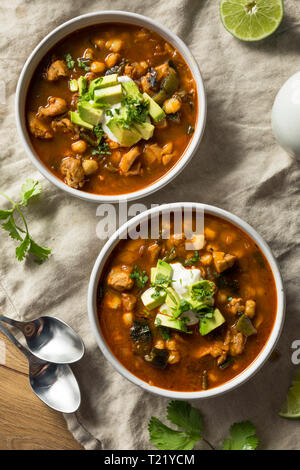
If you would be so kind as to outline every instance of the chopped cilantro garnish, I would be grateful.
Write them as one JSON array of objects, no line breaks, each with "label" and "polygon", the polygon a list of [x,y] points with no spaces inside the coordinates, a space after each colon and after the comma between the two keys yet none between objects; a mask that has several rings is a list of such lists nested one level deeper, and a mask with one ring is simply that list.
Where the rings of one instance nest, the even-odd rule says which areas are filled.
[{"label": "chopped cilantro garnish", "polygon": [[184,264],[187,266],[189,266],[199,261],[199,252],[197,251],[195,251],[193,257],[190,258],[184,261],[186,262]]},{"label": "chopped cilantro garnish", "polygon": [[147,283],[149,279],[149,278],[145,270],[141,270],[137,264],[134,268],[133,272],[130,274],[130,278],[135,280],[136,285],[140,288],[144,288]]},{"label": "chopped cilantro garnish", "polygon": [[69,53],[67,54],[66,54],[65,58],[67,66],[67,67],[69,70],[74,68],[75,66],[75,61],[72,57],[70,53]]},{"label": "chopped cilantro garnish", "polygon": [[77,58],[77,66],[81,68],[87,72],[90,70],[90,66],[91,60],[89,59],[81,58]]}]

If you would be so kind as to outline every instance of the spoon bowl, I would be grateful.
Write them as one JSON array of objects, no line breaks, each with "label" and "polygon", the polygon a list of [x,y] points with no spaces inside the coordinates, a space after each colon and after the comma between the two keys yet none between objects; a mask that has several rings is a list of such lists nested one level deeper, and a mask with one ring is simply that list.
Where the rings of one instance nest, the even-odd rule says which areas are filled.
[{"label": "spoon bowl", "polygon": [[84,345],[78,334],[67,324],[58,318],[47,316],[43,316],[37,319],[26,322],[24,321],[17,321],[4,316],[0,314],[0,320],[9,324],[19,329],[24,334],[27,345],[30,351],[36,356],[42,360],[59,364],[73,363],[80,360],[84,353]]},{"label": "spoon bowl", "polygon": [[65,364],[55,364],[42,360],[35,356],[29,351],[0,323],[0,329],[10,341],[12,341],[27,358],[29,365],[29,379],[32,390],[38,397],[43,402],[50,407],[60,412],[69,413],[75,412],[79,407],[81,402],[81,396],[78,383],[69,365]]}]

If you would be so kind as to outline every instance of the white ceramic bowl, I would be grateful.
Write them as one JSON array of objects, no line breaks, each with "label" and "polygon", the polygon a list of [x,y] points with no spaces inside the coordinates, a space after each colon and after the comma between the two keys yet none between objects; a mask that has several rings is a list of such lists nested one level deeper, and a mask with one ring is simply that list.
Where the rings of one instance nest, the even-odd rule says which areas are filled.
[{"label": "white ceramic bowl", "polygon": [[[61,25],[55,29],[41,41],[28,58],[24,66],[19,79],[16,92],[15,112],[18,132],[24,148],[32,162],[43,175],[54,185],[72,195],[88,201],[113,203],[126,200],[132,200],[147,196],[161,188],[174,178],[183,169],[194,154],[202,138],[206,119],[206,99],[203,81],[197,64],[190,51],[181,39],[164,26],[149,18],[134,13],[118,11],[103,11],[79,16]],[[26,126],[25,111],[26,95],[31,78],[37,66],[49,50],[59,41],[76,30],[89,26],[109,22],[114,22],[134,24],[144,27],[156,32],[170,42],[182,55],[189,67],[196,83],[198,98],[198,111],[196,127],[189,145],[176,165],[157,181],[146,187],[137,191],[122,195],[111,196],[97,195],[71,188],[49,171],[38,157],[31,143]]]},{"label": "white ceramic bowl", "polygon": [[[195,399],[206,398],[220,395],[239,386],[246,381],[257,372],[267,359],[271,353],[280,335],[284,321],[285,311],[285,297],[282,280],[278,265],[269,247],[257,232],[248,224],[238,217],[228,212],[213,206],[197,203],[191,203],[177,203],[167,204],[153,208],[140,214],[121,226],[118,230],[107,242],[101,251],[95,263],[90,279],[88,294],[88,311],[90,323],[97,342],[104,355],[115,368],[122,375],[133,383],[148,391],[161,396],[176,399]],[[122,235],[126,233],[128,229],[136,227],[141,223],[147,220],[148,216],[168,211],[180,211],[184,208],[193,208],[222,218],[232,223],[241,229],[251,237],[264,254],[272,271],[276,283],[277,299],[277,310],[275,322],[270,337],[258,356],[247,368],[234,378],[220,386],[211,389],[194,392],[177,392],[164,389],[150,385],[137,377],[125,368],[112,353],[107,344],[99,326],[96,301],[98,284],[102,271],[109,256],[118,243]]]}]

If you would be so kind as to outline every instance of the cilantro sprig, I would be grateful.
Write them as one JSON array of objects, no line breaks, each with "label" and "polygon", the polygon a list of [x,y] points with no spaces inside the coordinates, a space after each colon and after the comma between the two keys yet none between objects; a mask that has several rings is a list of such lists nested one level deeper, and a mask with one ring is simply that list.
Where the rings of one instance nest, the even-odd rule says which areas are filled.
[{"label": "cilantro sprig", "polygon": [[[28,253],[32,254],[39,265],[41,263],[50,256],[51,250],[45,247],[39,245],[34,241],[29,232],[28,226],[24,215],[20,207],[26,207],[29,200],[41,193],[42,189],[41,183],[28,178],[22,186],[20,196],[20,202],[13,201],[9,196],[4,193],[0,192],[0,195],[8,200],[12,205],[11,209],[4,210],[0,210],[0,220],[6,221],[1,224],[2,228],[7,231],[9,235],[12,239],[16,240],[20,243],[16,248],[16,257],[18,261],[22,261]],[[15,216],[19,216],[23,224],[23,228],[16,224]]]},{"label": "cilantro sprig", "polygon": [[67,63],[67,68],[70,70],[74,68],[75,66],[75,61],[72,57],[70,53],[69,53],[65,55],[66,65]]},{"label": "cilantro sprig", "polygon": [[[203,424],[202,416],[199,410],[191,406],[189,403],[181,401],[171,401],[167,408],[167,419],[172,423],[178,427],[178,429],[173,429],[164,424],[156,417],[151,417],[148,427],[151,442],[158,450],[190,450],[194,449],[196,442],[202,440],[207,443],[210,448],[215,450],[214,446],[202,436]],[[256,450],[258,443],[255,427],[248,421],[233,424],[230,429],[230,438],[224,439],[222,447],[222,450]]]}]

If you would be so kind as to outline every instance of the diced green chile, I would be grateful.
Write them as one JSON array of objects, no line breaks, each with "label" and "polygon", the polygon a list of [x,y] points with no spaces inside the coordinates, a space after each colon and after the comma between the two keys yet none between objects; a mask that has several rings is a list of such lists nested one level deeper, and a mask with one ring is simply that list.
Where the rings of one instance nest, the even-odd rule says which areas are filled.
[{"label": "diced green chile", "polygon": [[179,83],[178,77],[176,72],[173,68],[169,67],[169,72],[166,78],[162,82],[160,91],[154,96],[153,97],[154,101],[155,101],[159,104],[161,104],[168,96],[172,95],[177,88]]},{"label": "diced green chile", "polygon": [[239,319],[236,324],[236,330],[240,332],[245,336],[247,337],[257,333],[257,331],[253,325],[250,319],[247,315],[243,314]]},{"label": "diced green chile", "polygon": [[167,349],[163,349],[153,348],[150,353],[149,355],[145,356],[145,360],[150,363],[154,366],[158,368],[163,369],[167,366],[169,355],[169,353]]},{"label": "diced green chile", "polygon": [[152,335],[148,323],[145,321],[134,321],[133,325],[130,330],[130,337],[134,343],[136,352],[142,355],[148,354],[150,350],[151,344]]}]

